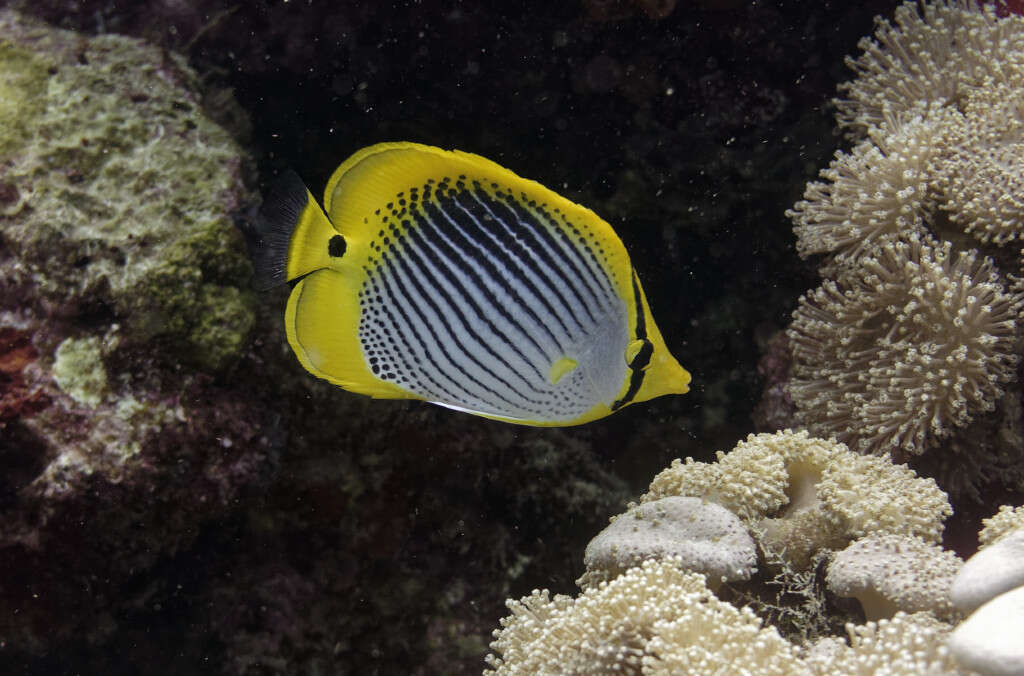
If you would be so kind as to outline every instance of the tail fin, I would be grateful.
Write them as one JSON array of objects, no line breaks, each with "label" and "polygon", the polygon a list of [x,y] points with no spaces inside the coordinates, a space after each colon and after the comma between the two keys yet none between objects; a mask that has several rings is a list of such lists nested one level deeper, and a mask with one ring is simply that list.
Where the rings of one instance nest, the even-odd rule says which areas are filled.
[{"label": "tail fin", "polygon": [[254,267],[254,287],[259,290],[267,290],[329,265],[328,242],[337,234],[327,217],[298,175],[290,170],[282,175],[267,194],[262,205],[247,234]]}]

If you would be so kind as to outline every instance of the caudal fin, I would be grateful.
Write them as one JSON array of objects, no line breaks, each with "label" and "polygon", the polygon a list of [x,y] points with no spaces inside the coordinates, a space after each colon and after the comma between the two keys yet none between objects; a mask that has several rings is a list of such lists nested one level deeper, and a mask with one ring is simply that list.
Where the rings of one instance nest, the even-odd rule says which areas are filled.
[{"label": "caudal fin", "polygon": [[267,290],[326,266],[329,240],[337,233],[299,176],[292,170],[285,172],[271,188],[247,233],[254,270],[253,286],[259,290]]}]

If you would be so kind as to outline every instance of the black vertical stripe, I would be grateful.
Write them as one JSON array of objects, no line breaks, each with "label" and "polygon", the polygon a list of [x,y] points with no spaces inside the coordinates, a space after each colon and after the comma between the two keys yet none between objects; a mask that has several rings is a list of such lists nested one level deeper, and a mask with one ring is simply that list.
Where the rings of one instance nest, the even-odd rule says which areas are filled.
[{"label": "black vertical stripe", "polygon": [[[577,314],[572,304],[565,297],[561,291],[561,284],[551,276],[559,273],[557,268],[549,274],[530,251],[524,242],[515,235],[510,225],[497,217],[481,200],[477,190],[460,195],[463,201],[456,200],[455,203],[480,225],[482,230],[507,252],[503,255],[518,266],[524,284],[540,299],[548,313],[554,317],[572,339],[576,338],[561,319],[561,314],[551,304],[547,298],[556,298],[568,316],[584,334],[590,334],[591,323],[584,324]],[[544,292],[540,291],[526,273],[528,271],[545,285]],[[474,203],[481,209],[485,210],[489,219],[479,218],[472,212],[478,209],[472,209]],[[467,196],[475,201],[468,204],[463,204]],[[483,226],[484,221],[497,225],[490,227]]]},{"label": "black vertical stripe", "polygon": [[[629,386],[622,398],[612,404],[611,410],[615,411],[630,403],[637,395],[643,383],[645,371],[641,366],[636,366],[630,365],[631,374]],[[632,286],[636,316],[636,336],[638,340],[647,340],[646,325],[637,277],[635,271],[632,274]]]},{"label": "black vertical stripe", "polygon": [[[424,212],[413,212],[411,216],[419,227],[409,229],[409,236],[426,255],[434,260],[439,269],[445,268],[452,273],[448,279],[458,290],[461,297],[472,306],[472,310],[488,327],[498,337],[542,378],[533,361],[529,360],[514,342],[490,320],[483,307],[479,305],[470,292],[459,279],[461,273],[470,278],[474,288],[484,295],[487,304],[497,312],[507,324],[522,334],[545,360],[550,359],[550,352],[542,347],[537,341],[536,337],[522,326],[493,294],[482,277],[469,265],[456,265],[457,260],[466,260],[468,253],[454,244],[447,241],[433,221],[440,215],[434,205],[425,206]],[[551,338],[557,348],[559,342],[552,334]],[[487,272],[492,275],[497,273],[492,269]]]},{"label": "black vertical stripe", "polygon": [[[576,298],[579,306],[587,313],[592,322],[598,322],[597,317],[604,313],[592,303],[601,301],[601,293],[595,289],[587,279],[594,274],[588,267],[584,273],[556,240],[550,229],[528,214],[513,197],[508,196],[503,199],[493,201],[494,206],[507,212],[502,221],[510,224],[515,230],[517,234],[530,242],[532,251],[551,269],[558,272],[564,281],[565,286]],[[572,274],[566,274],[568,266],[572,268]],[[552,255],[558,255],[557,261]],[[568,250],[572,252],[571,245]]]},{"label": "black vertical stripe", "polygon": [[[534,371],[538,378],[544,378],[533,363],[526,358],[514,343],[483,316],[482,310],[469,295],[459,280],[451,265],[446,263],[442,256],[421,236],[422,232],[419,228],[406,227],[406,232],[398,237],[404,245],[401,254],[394,259],[409,273],[413,265],[421,277],[412,274],[411,278],[423,297],[429,302],[434,302],[422,289],[418,279],[429,279],[432,285],[465,328],[467,334],[512,374],[516,376],[533,392],[540,393],[532,382],[492,348],[476,331],[459,304],[447,291],[441,280],[430,268],[439,271],[447,270],[453,273],[446,278],[456,289],[460,297],[469,302],[474,313],[483,318],[494,335],[506,343],[517,356]],[[540,403],[535,400],[531,400],[477,359],[471,350],[466,350],[466,354],[480,368],[531,403]],[[442,314],[441,319],[447,324],[447,320]],[[455,340],[455,345],[463,341]]]},{"label": "black vertical stripe", "polygon": [[[404,305],[418,313],[436,345],[440,346],[454,367],[464,377],[492,396],[510,406],[516,406],[516,404],[475,377],[455,361],[455,357],[443,350],[445,342],[439,337],[434,328],[436,323],[427,320],[412,299],[400,275],[386,276],[393,278],[400,292],[392,295],[397,302],[406,301]],[[416,289],[420,297],[428,304],[447,332],[451,340],[446,342],[455,346],[460,345],[460,341],[456,339],[456,333],[445,314],[430,295],[426,293],[419,281],[416,270],[409,270],[406,264],[407,256],[399,255],[392,258],[382,252],[382,259],[388,267],[401,272]],[[531,403],[541,403],[526,397],[476,358],[472,352],[467,350],[460,353],[465,356],[490,377]],[[460,322],[466,327],[465,317],[459,316]],[[443,299],[450,308],[450,298]],[[475,398],[486,401],[486,397],[475,396]],[[492,400],[491,405],[495,405]]]}]

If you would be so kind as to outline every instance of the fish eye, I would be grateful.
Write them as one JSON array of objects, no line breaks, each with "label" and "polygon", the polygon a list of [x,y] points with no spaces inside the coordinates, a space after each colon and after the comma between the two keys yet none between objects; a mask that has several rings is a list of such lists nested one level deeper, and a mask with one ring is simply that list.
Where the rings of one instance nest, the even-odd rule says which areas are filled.
[{"label": "fish eye", "polygon": [[344,255],[346,248],[346,241],[339,235],[333,235],[328,243],[328,252],[329,256],[337,258]]},{"label": "fish eye", "polygon": [[626,361],[630,369],[637,370],[644,370],[649,366],[653,351],[653,344],[645,338],[632,341],[627,347],[625,355]]}]

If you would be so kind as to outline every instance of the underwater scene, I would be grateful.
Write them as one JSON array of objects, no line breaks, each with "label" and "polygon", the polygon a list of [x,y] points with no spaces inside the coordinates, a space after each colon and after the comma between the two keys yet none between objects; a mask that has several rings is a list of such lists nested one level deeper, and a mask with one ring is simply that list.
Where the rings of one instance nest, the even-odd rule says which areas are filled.
[{"label": "underwater scene", "polygon": [[254,0],[0,0],[0,676],[557,675],[1024,675],[1024,3],[1017,0],[506,0]]}]

